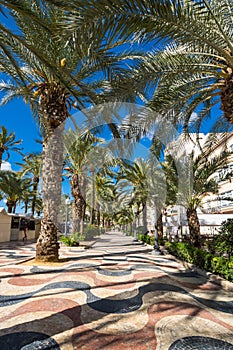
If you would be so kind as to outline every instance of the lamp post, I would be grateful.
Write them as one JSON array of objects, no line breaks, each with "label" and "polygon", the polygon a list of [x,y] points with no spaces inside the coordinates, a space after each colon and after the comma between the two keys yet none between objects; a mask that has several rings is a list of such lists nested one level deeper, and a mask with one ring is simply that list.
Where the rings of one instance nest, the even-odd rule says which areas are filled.
[{"label": "lamp post", "polygon": [[159,248],[158,241],[158,236],[157,219],[158,221],[157,214],[157,205],[156,201],[158,196],[157,195],[153,195],[154,207],[154,245],[152,253],[154,255],[161,255],[161,252]]},{"label": "lamp post", "polygon": [[182,241],[183,233],[183,227],[182,229],[183,221],[183,209],[181,205],[179,205],[178,208],[178,223],[179,227],[178,231],[179,241]]},{"label": "lamp post", "polygon": [[66,198],[65,202],[66,206],[66,210],[65,225],[65,236],[67,236],[68,230],[67,231],[68,226],[68,222],[69,210],[70,201],[69,197],[67,198]]}]

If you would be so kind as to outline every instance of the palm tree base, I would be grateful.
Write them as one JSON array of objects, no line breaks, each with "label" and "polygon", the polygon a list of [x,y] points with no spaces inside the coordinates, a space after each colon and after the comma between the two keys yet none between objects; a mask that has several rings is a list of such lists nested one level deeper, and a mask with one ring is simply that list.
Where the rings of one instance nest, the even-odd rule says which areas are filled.
[{"label": "palm tree base", "polygon": [[57,228],[51,220],[47,218],[44,218],[41,223],[41,230],[37,241],[36,248],[36,261],[51,262],[55,262],[59,261],[59,242],[58,244],[57,239],[58,230]]}]

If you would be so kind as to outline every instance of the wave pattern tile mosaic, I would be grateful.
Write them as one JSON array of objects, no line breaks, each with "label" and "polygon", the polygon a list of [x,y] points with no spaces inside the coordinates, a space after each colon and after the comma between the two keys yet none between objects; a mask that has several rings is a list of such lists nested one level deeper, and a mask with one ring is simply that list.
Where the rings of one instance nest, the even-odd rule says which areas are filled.
[{"label": "wave pattern tile mosaic", "polygon": [[0,245],[1,262],[0,269],[0,350],[34,350],[39,349],[62,350],[197,350],[233,350],[233,293],[225,290],[192,271],[187,271],[180,263],[162,256],[153,256],[149,247],[133,243],[132,238],[113,232],[102,236],[91,249],[85,250],[77,247],[70,249],[63,247],[61,251],[63,262],[51,265],[39,265],[32,261],[22,264],[22,260],[35,256],[34,244],[21,247],[16,251],[16,247],[8,247]]}]

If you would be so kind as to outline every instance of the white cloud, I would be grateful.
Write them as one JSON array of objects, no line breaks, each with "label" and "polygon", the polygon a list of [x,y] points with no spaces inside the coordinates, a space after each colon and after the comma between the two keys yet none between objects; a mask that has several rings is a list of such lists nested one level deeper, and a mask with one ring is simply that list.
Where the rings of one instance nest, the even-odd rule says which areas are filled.
[{"label": "white cloud", "polygon": [[10,163],[5,161],[3,161],[1,165],[1,170],[10,171],[12,171],[12,168]]}]

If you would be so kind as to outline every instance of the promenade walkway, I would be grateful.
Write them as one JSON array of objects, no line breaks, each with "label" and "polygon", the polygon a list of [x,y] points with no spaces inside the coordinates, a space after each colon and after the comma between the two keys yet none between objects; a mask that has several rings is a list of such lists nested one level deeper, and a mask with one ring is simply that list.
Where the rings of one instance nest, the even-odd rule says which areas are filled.
[{"label": "promenade walkway", "polygon": [[63,262],[51,265],[47,264],[37,265],[33,260],[25,261],[35,256],[35,243],[0,244],[0,350],[74,350],[218,350],[233,350],[233,291],[228,291],[192,271],[185,270],[184,266],[170,257],[152,255],[150,247],[133,242],[133,238],[116,232],[111,232],[101,236],[89,250],[79,247],[72,248],[62,247],[60,252]]}]

